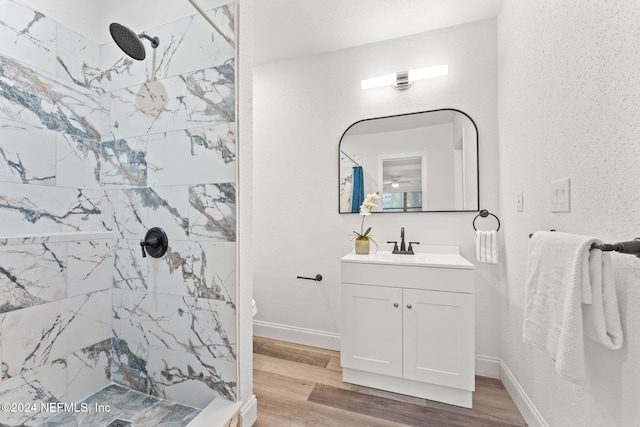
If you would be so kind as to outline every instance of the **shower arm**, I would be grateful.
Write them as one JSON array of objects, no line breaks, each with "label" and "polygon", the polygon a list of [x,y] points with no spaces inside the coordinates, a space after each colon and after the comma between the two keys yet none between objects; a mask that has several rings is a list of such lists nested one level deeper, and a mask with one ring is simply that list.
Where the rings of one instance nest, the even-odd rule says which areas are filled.
[{"label": "shower arm", "polygon": [[157,37],[153,37],[153,38],[147,35],[147,34],[142,33],[137,35],[140,38],[144,38],[150,41],[151,43],[152,48],[157,48],[159,45],[159,38]]},{"label": "shower arm", "polygon": [[214,28],[231,46],[231,47],[235,49],[235,42],[221,30],[221,29],[209,16],[194,0],[188,0],[199,13],[211,24]]}]

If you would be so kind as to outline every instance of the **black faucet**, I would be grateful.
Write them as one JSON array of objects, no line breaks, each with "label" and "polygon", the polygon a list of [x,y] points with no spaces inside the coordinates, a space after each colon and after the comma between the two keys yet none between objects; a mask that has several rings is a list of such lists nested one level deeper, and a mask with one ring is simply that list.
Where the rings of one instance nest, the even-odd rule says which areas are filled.
[{"label": "black faucet", "polygon": [[404,228],[403,226],[401,229],[401,240],[400,249],[398,249],[398,246],[396,241],[389,241],[386,243],[394,243],[394,245],[392,253],[395,254],[404,254],[413,255],[414,253],[412,245],[415,244],[419,244],[419,242],[409,242],[409,246],[407,250],[405,243]]}]

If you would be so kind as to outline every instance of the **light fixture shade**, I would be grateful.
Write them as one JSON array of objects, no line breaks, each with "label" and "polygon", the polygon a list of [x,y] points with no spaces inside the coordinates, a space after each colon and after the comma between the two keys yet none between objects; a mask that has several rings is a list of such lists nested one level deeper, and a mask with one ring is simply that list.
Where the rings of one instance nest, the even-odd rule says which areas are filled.
[{"label": "light fixture shade", "polygon": [[393,86],[398,89],[406,89],[414,82],[418,80],[440,76],[448,74],[448,65],[442,65],[438,66],[435,66],[393,73],[367,79],[361,81],[361,88],[366,89],[384,86]]},{"label": "light fixture shade", "polygon": [[443,65],[439,66],[435,66],[422,68],[419,69],[409,70],[409,83],[412,83],[418,80],[426,79],[444,75],[448,74],[448,65]]},{"label": "light fixture shade", "polygon": [[384,86],[395,85],[396,81],[396,73],[391,73],[385,75],[363,80],[361,82],[361,88],[366,89]]}]

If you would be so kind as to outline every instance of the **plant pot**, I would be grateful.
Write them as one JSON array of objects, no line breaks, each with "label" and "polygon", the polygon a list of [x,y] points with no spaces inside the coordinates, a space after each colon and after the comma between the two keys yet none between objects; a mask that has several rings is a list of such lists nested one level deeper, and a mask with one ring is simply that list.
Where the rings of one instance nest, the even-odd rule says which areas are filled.
[{"label": "plant pot", "polygon": [[362,254],[364,255],[369,254],[370,248],[370,241],[368,238],[362,239],[356,238],[355,243],[355,253],[358,254]]}]

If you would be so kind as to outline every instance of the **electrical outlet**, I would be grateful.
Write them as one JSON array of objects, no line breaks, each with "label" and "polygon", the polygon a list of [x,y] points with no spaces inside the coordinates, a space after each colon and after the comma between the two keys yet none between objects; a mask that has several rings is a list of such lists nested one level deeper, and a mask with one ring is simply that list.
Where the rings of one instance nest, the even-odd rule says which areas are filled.
[{"label": "electrical outlet", "polygon": [[570,178],[559,180],[551,183],[551,212],[570,212]]},{"label": "electrical outlet", "polygon": [[523,191],[521,190],[516,192],[516,204],[517,212],[523,212]]}]

